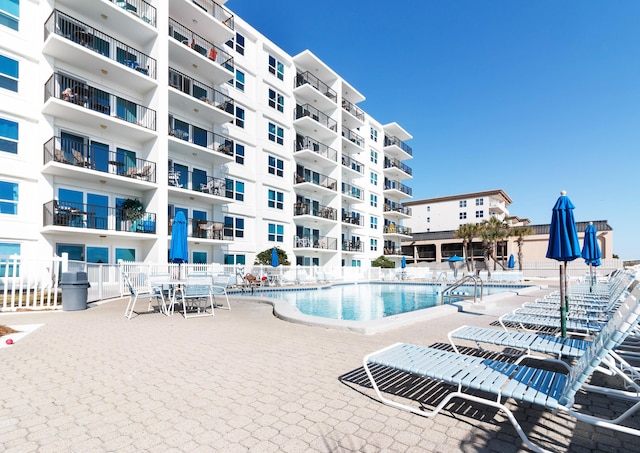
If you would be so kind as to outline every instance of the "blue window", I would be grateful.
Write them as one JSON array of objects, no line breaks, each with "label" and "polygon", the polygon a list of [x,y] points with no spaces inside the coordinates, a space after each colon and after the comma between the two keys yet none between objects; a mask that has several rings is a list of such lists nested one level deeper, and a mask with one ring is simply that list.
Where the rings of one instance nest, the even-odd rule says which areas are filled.
[{"label": "blue window", "polygon": [[284,242],[284,225],[278,224],[268,224],[268,241],[275,242]]},{"label": "blue window", "polygon": [[280,145],[283,145],[284,141],[284,132],[283,128],[273,123],[268,123],[268,140],[275,142]]},{"label": "blue window", "polygon": [[269,189],[271,190],[268,190],[268,207],[282,210],[283,208],[283,202],[284,196],[283,192],[273,190]]},{"label": "blue window", "polygon": [[8,258],[12,255],[20,255],[20,244],[16,243],[8,243],[0,242],[0,258]]},{"label": "blue window", "polygon": [[245,124],[245,110],[241,108],[236,106],[236,114],[235,123],[238,127],[243,128],[244,128]]},{"label": "blue window", "polygon": [[109,251],[108,247],[93,247],[87,246],[86,250],[87,258],[87,262],[94,263],[108,263],[108,251]]},{"label": "blue window", "polygon": [[225,237],[244,237],[244,231],[245,227],[244,222],[244,218],[237,218],[226,216],[224,218],[224,233],[223,231]]},{"label": "blue window", "polygon": [[235,149],[235,159],[236,163],[243,165],[244,164],[245,154],[245,149],[244,145],[238,144],[236,142]]},{"label": "blue window", "polygon": [[225,265],[233,265],[235,264],[240,265],[245,265],[246,263],[246,256],[244,255],[239,255],[225,254],[223,259]]},{"label": "blue window", "polygon": [[119,262],[120,260],[125,261],[132,261],[130,262],[136,261],[136,256],[135,249],[127,248],[116,248],[115,251],[115,256],[116,262]]},{"label": "blue window", "polygon": [[16,183],[4,181],[0,181],[0,214],[17,215],[18,197],[18,184]]},{"label": "blue window", "polygon": [[284,96],[277,92],[272,89],[268,89],[268,103],[270,107],[276,109],[280,112],[284,112]]},{"label": "blue window", "polygon": [[238,201],[244,201],[245,186],[244,182],[235,180],[229,178],[225,178],[225,194],[226,198],[234,199]]},{"label": "blue window", "polygon": [[284,164],[283,160],[272,156],[268,156],[268,173],[281,177],[283,177],[283,168]]},{"label": "blue window", "polygon": [[2,88],[16,92],[18,91],[19,67],[18,61],[12,59],[2,55],[0,55],[0,88]]},{"label": "blue window", "polygon": [[235,87],[239,90],[244,92],[245,86],[245,76],[244,72],[241,71],[236,69],[235,83]]},{"label": "blue window", "polygon": [[[0,242],[0,277],[16,277],[20,276],[19,263],[16,267],[9,259],[12,255],[20,255],[20,243],[6,243]],[[2,261],[10,261],[7,263]]]},{"label": "blue window", "polygon": [[10,153],[17,154],[18,139],[19,127],[18,123],[1,118],[0,119],[0,151],[8,152]]},{"label": "blue window", "polygon": [[283,80],[284,76],[284,64],[276,59],[276,58],[270,55],[269,56],[269,72],[276,76],[277,76],[278,79]]},{"label": "blue window", "polygon": [[19,0],[0,0],[0,25],[5,26],[14,30],[18,30],[19,18]]},{"label": "blue window", "polygon": [[207,253],[203,251],[193,251],[192,254],[192,263],[197,264],[207,264]]},{"label": "blue window", "polygon": [[85,251],[83,245],[71,244],[56,244],[56,254],[61,257],[62,253],[68,253],[68,259],[71,261],[85,261]]}]

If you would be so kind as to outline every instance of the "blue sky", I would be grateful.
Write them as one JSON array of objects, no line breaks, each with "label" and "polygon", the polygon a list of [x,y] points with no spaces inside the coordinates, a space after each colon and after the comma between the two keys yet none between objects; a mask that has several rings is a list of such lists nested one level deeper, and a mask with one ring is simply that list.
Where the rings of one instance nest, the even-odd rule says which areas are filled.
[{"label": "blue sky", "polygon": [[421,0],[393,3],[371,0],[326,0],[322,2],[243,0],[230,0],[225,5],[292,56],[308,48],[367,98],[358,106],[382,123],[396,121],[415,137],[407,142],[413,149],[414,158],[406,163],[413,168],[414,179],[405,181],[413,189],[413,200],[484,190],[503,189],[512,199],[510,214],[531,219],[533,224],[550,223],[552,208],[561,190],[565,190],[575,205],[576,221],[607,220],[614,230],[614,253],[624,259],[640,259],[640,161],[637,156],[640,140],[640,0],[595,1],[587,0]]}]

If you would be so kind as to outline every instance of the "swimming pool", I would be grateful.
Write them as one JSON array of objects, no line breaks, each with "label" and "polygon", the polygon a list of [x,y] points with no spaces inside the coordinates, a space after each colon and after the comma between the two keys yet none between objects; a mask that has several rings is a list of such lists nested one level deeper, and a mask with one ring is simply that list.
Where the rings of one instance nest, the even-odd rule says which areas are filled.
[{"label": "swimming pool", "polygon": [[[401,314],[434,307],[441,305],[440,285],[417,283],[362,283],[358,284],[340,284],[323,287],[267,290],[257,291],[256,295],[286,302],[304,314],[317,317],[350,321],[370,321]],[[528,287],[525,285],[506,285],[494,286],[484,285],[484,296],[520,289]],[[473,294],[473,285],[459,287],[457,291]],[[451,300],[456,301],[463,300],[454,296]]]}]

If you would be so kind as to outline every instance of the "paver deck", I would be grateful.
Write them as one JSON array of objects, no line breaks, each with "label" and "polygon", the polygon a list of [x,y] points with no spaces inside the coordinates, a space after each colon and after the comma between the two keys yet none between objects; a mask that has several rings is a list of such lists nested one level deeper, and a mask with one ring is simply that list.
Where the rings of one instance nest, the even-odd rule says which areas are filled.
[{"label": "paver deck", "polygon": [[[503,299],[482,310],[461,312],[372,335],[293,324],[273,317],[271,305],[232,297],[232,311],[217,310],[214,318],[187,319],[155,313],[136,316],[129,321],[123,316],[126,299],[108,302],[84,311],[0,314],[0,325],[46,324],[9,347],[0,349],[0,372],[3,382],[0,397],[0,452],[103,452],[174,451],[269,452],[441,452],[445,451],[504,452],[525,451],[516,432],[503,416],[487,408],[455,400],[447,411],[432,420],[389,407],[376,400],[360,364],[365,354],[397,341],[430,345],[447,343],[446,332],[464,324],[488,326],[500,315],[551,290]],[[558,451],[637,451],[638,438],[579,423],[566,416],[542,412],[530,406],[520,406],[514,411],[532,439],[543,447]],[[414,397],[429,403],[439,398],[438,385],[425,383]],[[605,412],[613,402],[601,399],[586,401]],[[630,422],[640,427],[638,418]]]}]

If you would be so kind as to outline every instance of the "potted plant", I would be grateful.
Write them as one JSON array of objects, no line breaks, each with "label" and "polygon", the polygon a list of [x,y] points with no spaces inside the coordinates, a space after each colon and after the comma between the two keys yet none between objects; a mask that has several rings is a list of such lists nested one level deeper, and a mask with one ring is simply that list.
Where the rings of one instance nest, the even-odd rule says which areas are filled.
[{"label": "potted plant", "polygon": [[139,220],[143,217],[144,213],[144,208],[141,201],[137,199],[129,199],[124,200],[121,205],[123,216],[127,219],[132,222]]}]

